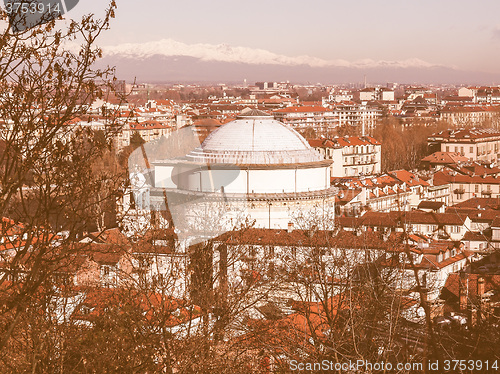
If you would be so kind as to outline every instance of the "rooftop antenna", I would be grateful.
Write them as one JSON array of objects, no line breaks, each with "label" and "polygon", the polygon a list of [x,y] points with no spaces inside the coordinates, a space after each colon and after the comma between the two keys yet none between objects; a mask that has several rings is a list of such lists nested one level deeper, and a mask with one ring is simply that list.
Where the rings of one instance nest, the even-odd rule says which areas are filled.
[{"label": "rooftop antenna", "polygon": [[364,88],[368,87],[367,86],[366,73],[364,76]]}]

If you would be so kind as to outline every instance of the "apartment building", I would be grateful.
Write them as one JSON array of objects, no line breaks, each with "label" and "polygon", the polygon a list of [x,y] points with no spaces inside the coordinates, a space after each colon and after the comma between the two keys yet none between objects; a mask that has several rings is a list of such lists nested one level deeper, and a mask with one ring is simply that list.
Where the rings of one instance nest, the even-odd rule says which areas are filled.
[{"label": "apartment building", "polygon": [[451,169],[445,169],[434,174],[434,185],[449,185],[450,193],[450,203],[455,204],[475,197],[496,198],[500,198],[500,178],[492,176],[480,175],[462,175]]},{"label": "apartment building", "polygon": [[315,105],[311,106],[292,106],[275,110],[273,114],[276,119],[277,120],[293,127],[294,129],[301,130],[311,127],[320,132],[326,133],[328,129],[332,129],[338,126],[339,121],[337,113],[320,105]]},{"label": "apartment building", "polygon": [[350,102],[334,103],[325,103],[325,107],[320,105],[312,106],[295,106],[283,108],[274,111],[273,114],[277,120],[293,127],[298,130],[310,127],[314,128],[318,133],[327,134],[329,130],[341,126],[354,126],[361,129],[362,134],[365,134],[367,130],[374,128],[382,113],[379,108]]},{"label": "apartment building", "polygon": [[467,106],[449,105],[442,108],[439,112],[439,119],[447,122],[455,127],[474,126],[479,126],[483,124],[487,121],[493,120],[495,113],[498,113],[499,108],[498,106],[484,105],[471,105]]},{"label": "apartment building", "polygon": [[363,104],[344,103],[333,106],[333,110],[337,113],[339,126],[355,126],[361,129],[361,132],[364,136],[368,130],[372,129],[376,126],[378,119],[382,116],[382,112],[380,108]]},{"label": "apartment building", "polygon": [[371,101],[375,100],[380,101],[393,101],[395,98],[394,91],[388,88],[382,87],[369,87],[361,90],[358,93],[360,101]]},{"label": "apartment building", "polygon": [[491,87],[487,86],[477,87],[471,86],[473,87],[463,87],[458,90],[458,96],[463,97],[468,97],[472,98],[472,101],[476,103],[488,103],[486,104],[500,103],[500,87]]},{"label": "apartment building", "polygon": [[440,193],[429,194],[429,189],[432,185],[414,173],[409,172],[405,170],[397,170],[375,177],[347,177],[332,179],[332,184],[339,188],[339,192],[336,202],[336,210],[338,214],[351,215],[355,216],[360,214],[365,210],[381,212],[401,211],[415,209],[423,201],[435,201],[447,204],[447,197],[443,197]]},{"label": "apartment building", "polygon": [[331,139],[313,139],[309,140],[309,144],[321,153],[327,159],[333,160],[331,167],[331,177],[341,177],[367,175],[377,174],[381,172],[381,143],[372,137],[366,136],[355,136],[353,137],[338,137]]},{"label": "apartment building", "polygon": [[445,130],[428,137],[428,143],[429,147],[432,151],[451,152],[459,153],[463,156],[475,161],[497,162],[500,155],[500,132],[493,129],[479,129],[473,128],[471,129]]},{"label": "apartment building", "polygon": [[173,127],[167,124],[162,123],[158,121],[151,120],[138,123],[129,123],[124,126],[121,132],[118,137],[118,144],[121,148],[129,145],[132,134],[136,132],[147,142],[152,140],[161,138],[163,136],[168,137],[174,129]]}]

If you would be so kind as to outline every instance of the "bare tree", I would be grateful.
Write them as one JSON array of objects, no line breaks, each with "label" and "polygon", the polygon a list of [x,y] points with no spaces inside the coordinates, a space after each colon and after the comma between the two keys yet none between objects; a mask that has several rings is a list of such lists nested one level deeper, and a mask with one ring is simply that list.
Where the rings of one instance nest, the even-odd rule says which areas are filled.
[{"label": "bare tree", "polygon": [[[0,365],[7,369],[12,351],[24,338],[24,348],[31,349],[32,372],[45,372],[47,368],[37,364],[36,342],[45,334],[38,335],[35,326],[41,327],[47,322],[49,299],[55,288],[62,286],[56,282],[58,270],[72,252],[70,244],[91,228],[100,214],[95,206],[117,197],[116,183],[96,167],[110,146],[117,126],[109,116],[104,132],[98,133],[87,127],[75,126],[72,121],[88,112],[90,103],[112,90],[113,69],[95,70],[92,65],[101,55],[101,51],[95,44],[100,33],[109,27],[110,18],[114,17],[115,4],[113,0],[101,21],[87,15],[79,22],[71,21],[64,27],[54,20],[44,24],[16,32],[11,28],[4,28],[0,35],[0,117],[2,124],[0,135],[2,150],[0,157],[0,213],[5,218],[2,230],[2,255],[0,300],[1,304]],[[3,9],[0,13],[0,21],[7,21],[7,15]],[[42,351],[47,348],[48,340],[37,347]],[[10,369],[15,373],[24,370],[19,367]],[[78,48],[70,47],[68,43],[78,43]]]}]

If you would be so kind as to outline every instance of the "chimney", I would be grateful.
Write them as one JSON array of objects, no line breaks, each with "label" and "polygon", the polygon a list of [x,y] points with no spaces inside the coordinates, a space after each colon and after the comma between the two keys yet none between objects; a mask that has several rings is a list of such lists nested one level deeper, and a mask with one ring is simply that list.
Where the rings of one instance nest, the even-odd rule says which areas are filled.
[{"label": "chimney", "polygon": [[391,229],[389,227],[389,229],[384,231],[382,237],[383,241],[387,241],[389,238],[391,233]]},{"label": "chimney", "polygon": [[480,323],[482,320],[484,312],[484,300],[483,300],[485,292],[485,280],[481,275],[477,280],[477,293],[478,303],[477,301],[478,306],[477,308],[476,323]]},{"label": "chimney", "polygon": [[480,276],[482,277],[478,277],[477,282],[477,294],[479,298],[482,298],[485,292],[485,281],[484,277]]},{"label": "chimney", "polygon": [[429,300],[429,289],[424,285],[420,288],[421,294],[421,303],[422,305],[428,302]]},{"label": "chimney", "polygon": [[364,207],[367,203],[367,192],[368,194],[366,187],[364,186],[362,187],[361,198],[361,202]]},{"label": "chimney", "polygon": [[292,232],[294,228],[294,225],[291,221],[290,223],[289,221],[288,226],[287,232],[290,233]]},{"label": "chimney", "polygon": [[459,277],[459,307],[460,311],[466,311],[467,309],[467,297],[468,299],[467,290],[467,286],[466,284],[468,280],[467,278],[467,274],[463,271],[461,271]]}]

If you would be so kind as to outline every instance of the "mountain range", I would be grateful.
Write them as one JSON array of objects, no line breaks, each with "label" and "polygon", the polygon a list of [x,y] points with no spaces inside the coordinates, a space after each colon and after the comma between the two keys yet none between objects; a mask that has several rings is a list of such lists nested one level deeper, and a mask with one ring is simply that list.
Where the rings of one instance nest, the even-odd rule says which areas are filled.
[{"label": "mountain range", "polygon": [[116,66],[118,78],[143,82],[242,82],[245,78],[250,83],[257,81],[288,81],[304,83],[350,83],[363,81],[365,75],[370,82],[426,83],[450,84],[455,83],[478,84],[493,84],[500,81],[498,74],[461,70],[457,68],[430,63],[417,58],[395,61],[365,59],[351,62],[343,59],[328,60],[303,55],[293,57],[277,54],[266,50],[243,47],[235,47],[225,44],[187,44],[167,39],[140,44],[127,43],[114,46],[103,47],[104,57],[98,64]]}]

